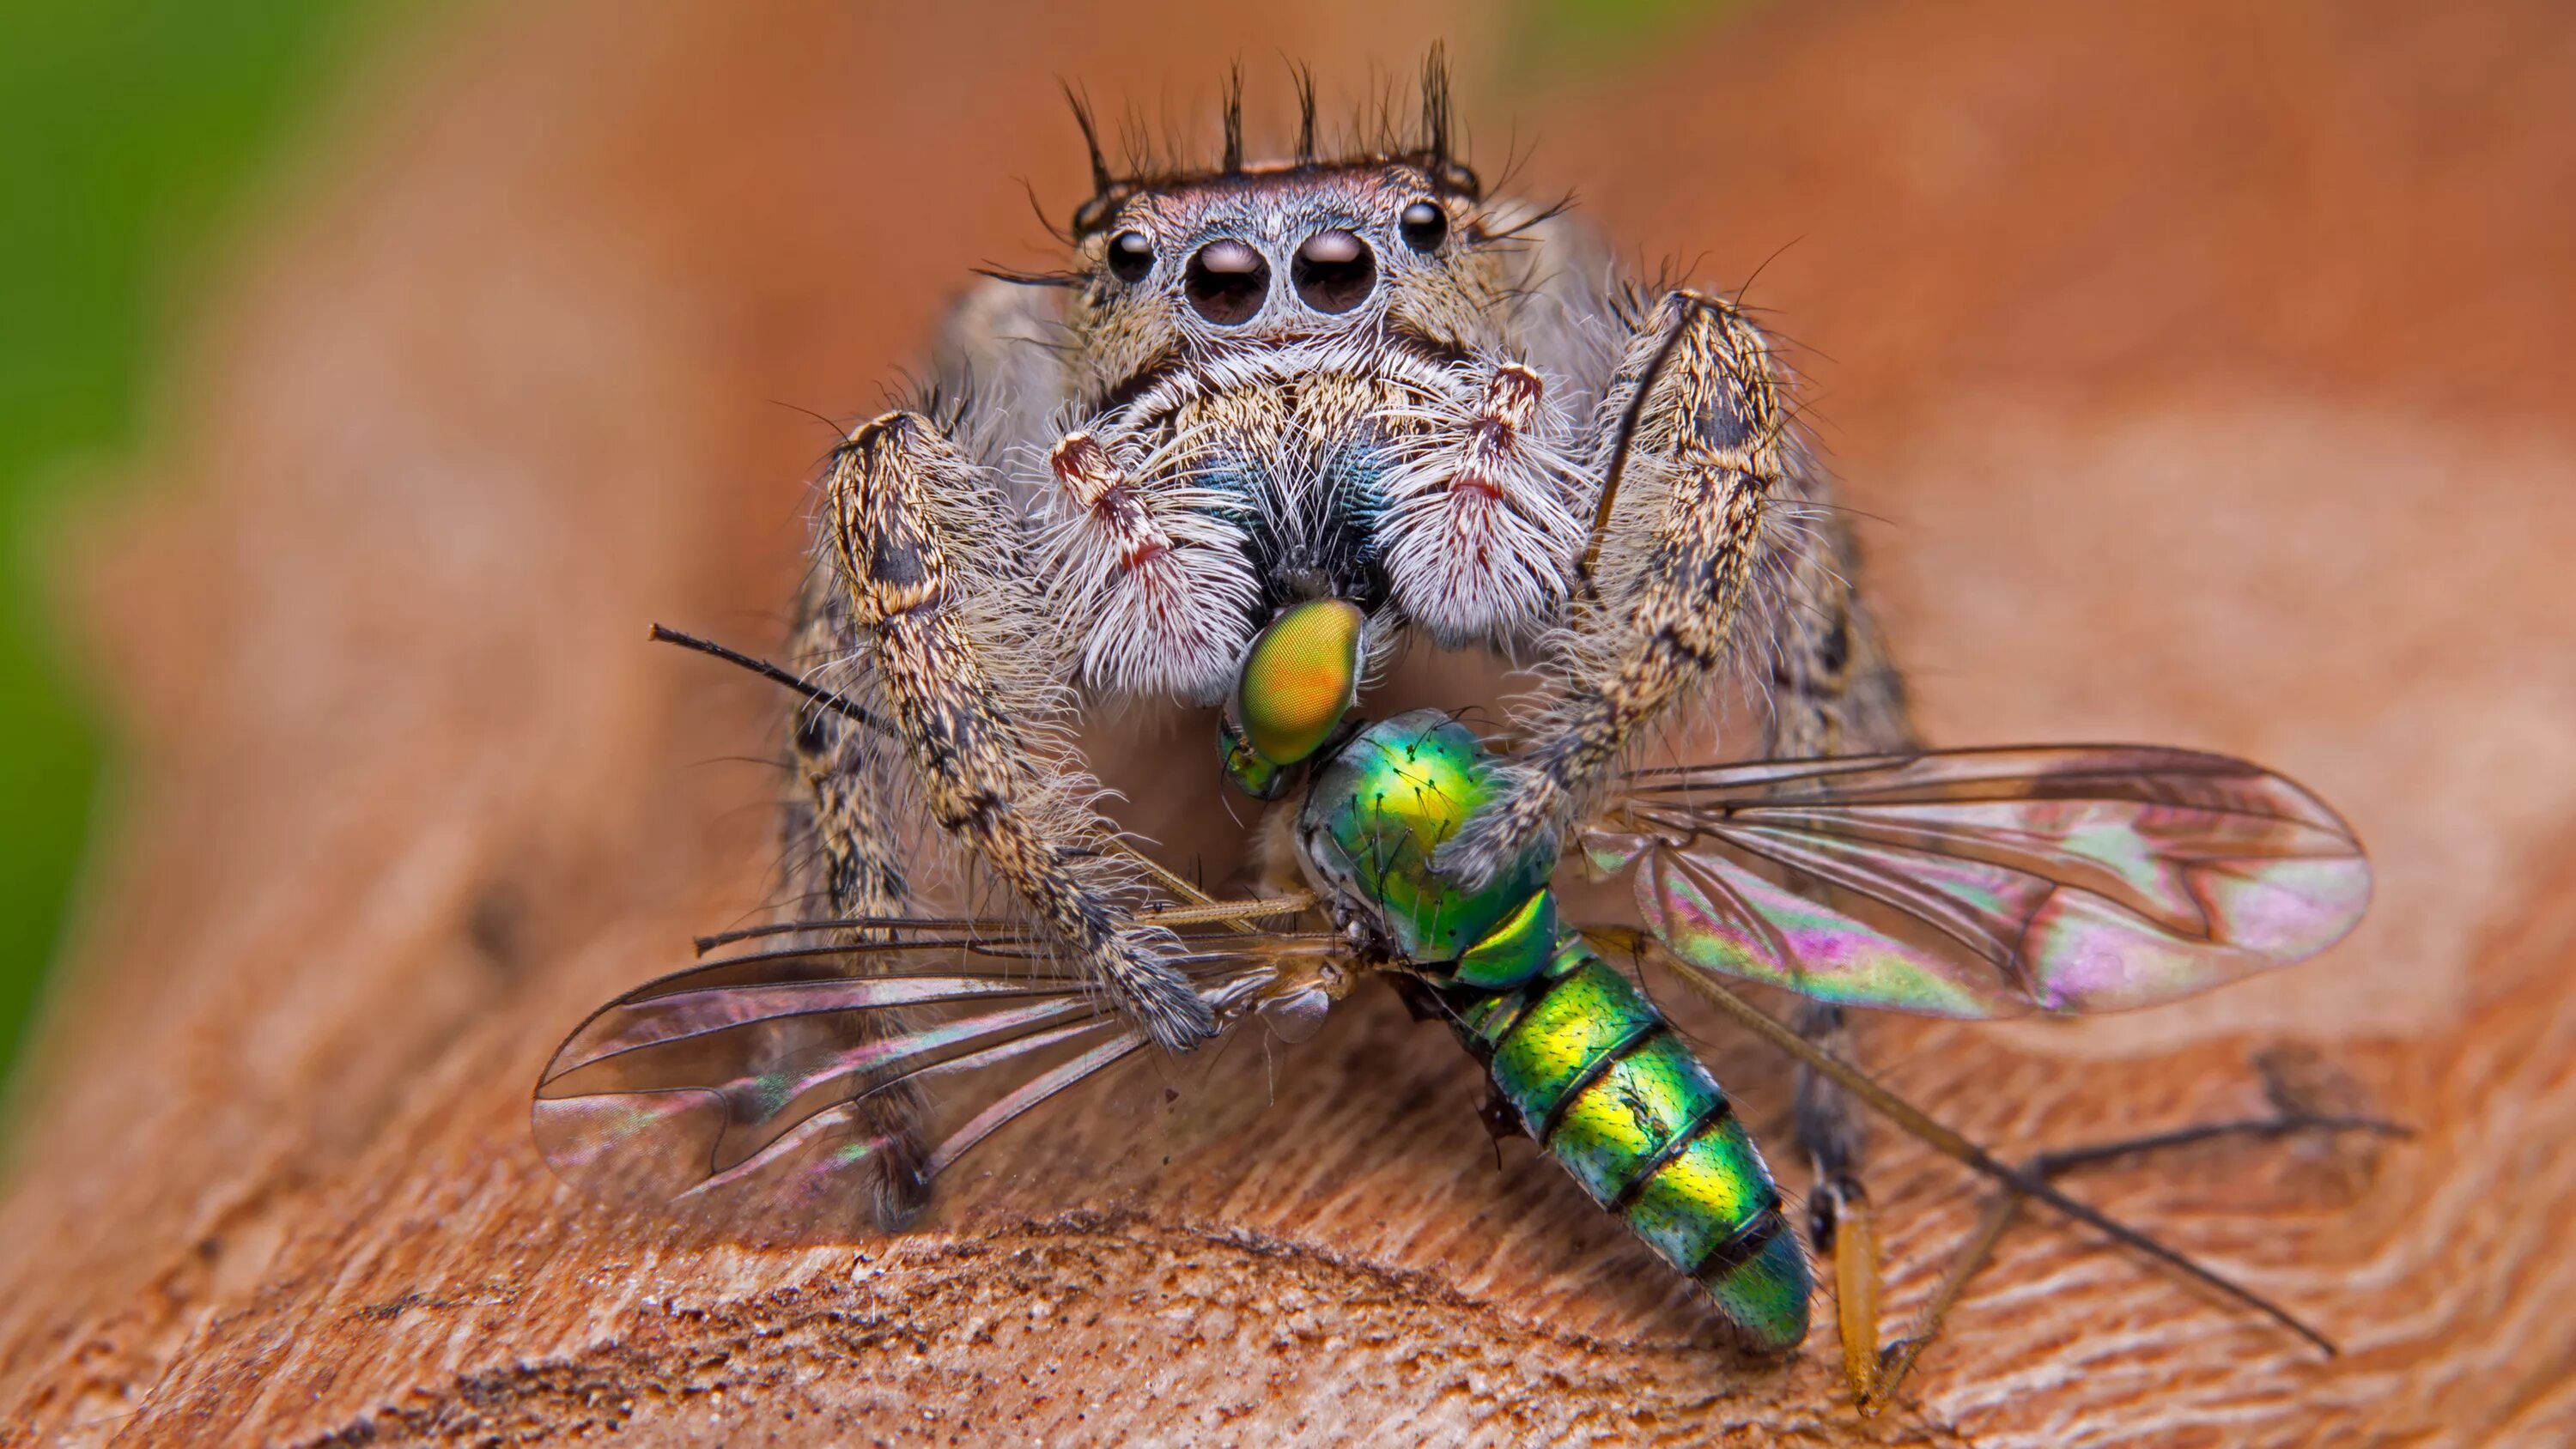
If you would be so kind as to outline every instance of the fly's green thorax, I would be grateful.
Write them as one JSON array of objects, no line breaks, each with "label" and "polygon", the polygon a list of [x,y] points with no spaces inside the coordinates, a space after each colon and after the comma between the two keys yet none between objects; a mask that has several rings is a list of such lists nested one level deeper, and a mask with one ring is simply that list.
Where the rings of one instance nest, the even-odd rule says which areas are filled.
[{"label": "fly's green thorax", "polygon": [[1497,793],[1487,757],[1475,734],[1442,713],[1419,710],[1371,725],[1345,744],[1318,773],[1301,816],[1300,835],[1306,856],[1350,904],[1371,914],[1395,949],[1412,961],[1447,963],[1457,961],[1541,894],[1554,864],[1554,853],[1533,848],[1482,890],[1467,891],[1432,869],[1432,856],[1474,810]]},{"label": "fly's green thorax", "polygon": [[1363,728],[1319,768],[1300,816],[1300,842],[1310,866],[1418,970],[1527,1132],[1604,1208],[1620,1216],[1663,1260],[1700,1283],[1750,1345],[1776,1351],[1795,1346],[1805,1336],[1812,1282],[1804,1251],[1785,1223],[1769,1169],[1717,1083],[1637,988],[1563,923],[1549,882],[1553,852],[1533,849],[1486,889],[1466,892],[1431,867],[1434,852],[1495,789],[1488,757],[1473,732],[1436,712],[1416,712]]}]

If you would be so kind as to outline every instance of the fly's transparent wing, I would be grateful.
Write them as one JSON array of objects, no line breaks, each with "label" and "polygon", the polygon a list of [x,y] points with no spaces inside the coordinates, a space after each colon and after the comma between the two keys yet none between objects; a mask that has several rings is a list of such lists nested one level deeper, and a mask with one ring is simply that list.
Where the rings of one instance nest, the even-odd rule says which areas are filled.
[{"label": "fly's transparent wing", "polygon": [[[959,933],[954,922],[880,921],[859,928],[873,943],[745,951],[667,976],[619,996],[591,1016],[562,1044],[538,1083],[532,1108],[534,1136],[551,1167],[573,1185],[605,1198],[652,1201],[752,1232],[843,1236],[866,1226],[876,1183],[890,1173],[923,1187],[1009,1121],[1142,1050],[1148,1041],[1084,980],[1054,968],[1024,941]],[[1187,943],[1182,963],[1222,1024],[1259,1014],[1292,1033],[1306,1029],[1342,990],[1338,943],[1252,934]],[[916,1091],[940,1104],[920,1129],[884,1125],[910,1115],[867,1110],[873,1097]]]},{"label": "fly's transparent wing", "polygon": [[2342,820],[2302,787],[2239,759],[2161,747],[2064,745],[1646,770],[1627,777],[1622,795],[1582,836],[1587,860],[1604,873],[1633,868],[1641,921],[1688,966],[1778,985],[1827,1001],[1957,1017],[2114,1011],[2172,1000],[2317,953],[2347,934],[2368,904],[2371,876],[2360,844]]}]

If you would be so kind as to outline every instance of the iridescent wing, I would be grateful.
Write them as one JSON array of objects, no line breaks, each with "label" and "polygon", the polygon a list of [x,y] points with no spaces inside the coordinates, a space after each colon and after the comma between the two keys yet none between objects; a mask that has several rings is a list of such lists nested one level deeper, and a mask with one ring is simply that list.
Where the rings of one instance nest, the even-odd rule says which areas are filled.
[{"label": "iridescent wing", "polygon": [[[672,974],[619,996],[593,1014],[560,1047],[538,1083],[531,1112],[536,1141],[558,1176],[599,1197],[660,1202],[692,1216],[763,1234],[845,1236],[866,1226],[880,1183],[891,1173],[916,1190],[1031,1108],[1139,1053],[1148,1042],[1084,980],[1052,967],[1023,937],[965,929],[957,921],[887,920],[845,927],[870,944],[751,949]],[[1267,934],[1216,936],[1186,935],[1181,963],[1223,1025],[1258,1017],[1292,1040],[1306,1033],[1347,986],[1339,940]],[[936,1096],[940,1107],[916,1130],[905,1113],[869,1109],[896,1092]]]},{"label": "iridescent wing", "polygon": [[2117,1011],[2176,999],[2322,951],[2354,927],[2369,900],[2370,874],[2361,846],[2341,818],[2298,785],[2238,759],[2170,748],[2073,746],[1989,749],[1649,770],[1629,775],[1620,798],[1581,835],[1585,857],[1603,873],[1632,868],[1642,922],[1688,966],[1786,987],[1822,1000],[1956,1017]]}]

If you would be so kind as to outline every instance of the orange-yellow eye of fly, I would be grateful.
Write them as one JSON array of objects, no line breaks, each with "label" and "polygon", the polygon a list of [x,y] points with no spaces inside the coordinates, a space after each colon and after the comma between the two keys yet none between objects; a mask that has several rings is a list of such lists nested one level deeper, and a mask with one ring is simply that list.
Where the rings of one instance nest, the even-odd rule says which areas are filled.
[{"label": "orange-yellow eye of fly", "polygon": [[1338,598],[1298,604],[1279,615],[1251,646],[1241,672],[1234,701],[1235,714],[1248,744],[1264,759],[1279,766],[1302,761],[1322,746],[1355,700],[1359,665],[1359,644],[1364,615],[1356,605]]}]

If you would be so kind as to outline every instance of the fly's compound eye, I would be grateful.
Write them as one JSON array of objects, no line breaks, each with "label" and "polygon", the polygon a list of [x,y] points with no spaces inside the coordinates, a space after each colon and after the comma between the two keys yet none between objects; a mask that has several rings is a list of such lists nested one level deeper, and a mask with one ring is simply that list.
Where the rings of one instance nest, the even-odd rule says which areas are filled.
[{"label": "fly's compound eye", "polygon": [[1129,230],[1117,234],[1110,242],[1108,248],[1108,265],[1111,272],[1119,281],[1132,285],[1141,281],[1148,275],[1154,264],[1154,249],[1151,239],[1139,231]]},{"label": "fly's compound eye", "polygon": [[1445,211],[1435,203],[1425,200],[1413,203],[1405,208],[1399,217],[1400,233],[1407,246],[1418,253],[1429,253],[1437,249],[1448,236],[1449,220]]},{"label": "fly's compound eye", "polygon": [[1355,605],[1339,598],[1302,603],[1285,611],[1254,641],[1247,652],[1229,714],[1252,751],[1268,764],[1283,766],[1302,762],[1325,744],[1355,701],[1364,613]]},{"label": "fly's compound eye", "polygon": [[1299,297],[1315,310],[1332,315],[1348,311],[1364,300],[1375,286],[1375,258],[1365,243],[1351,231],[1336,229],[1315,233],[1298,248],[1292,263],[1292,280]]},{"label": "fly's compound eye", "polygon": [[1195,310],[1208,321],[1222,325],[1235,325],[1249,321],[1259,313],[1268,292],[1269,265],[1257,250],[1243,242],[1229,239],[1208,243],[1192,257],[1184,277],[1184,290]]}]

